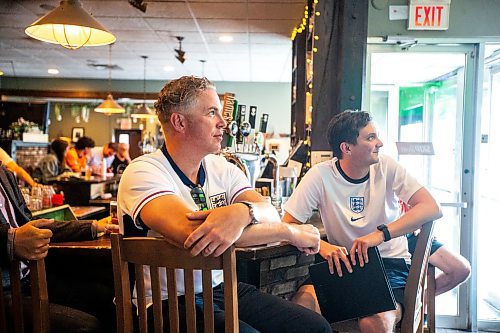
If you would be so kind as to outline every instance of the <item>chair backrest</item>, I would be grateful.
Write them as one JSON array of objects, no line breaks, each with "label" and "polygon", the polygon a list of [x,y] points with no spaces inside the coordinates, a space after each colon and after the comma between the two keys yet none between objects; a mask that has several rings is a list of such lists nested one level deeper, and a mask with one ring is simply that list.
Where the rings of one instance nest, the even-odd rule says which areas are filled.
[{"label": "chair backrest", "polygon": [[407,282],[404,293],[404,314],[401,323],[400,331],[403,333],[408,333],[423,332],[423,328],[425,296],[425,291],[429,258],[432,240],[432,233],[434,225],[434,220],[426,223],[421,227],[414,253],[412,257],[412,262]]},{"label": "chair backrest", "polygon": [[[112,234],[111,238],[117,312],[117,330],[124,333],[133,331],[131,287],[129,277],[129,264],[133,264],[136,280],[139,327],[141,333],[147,332],[147,316],[143,266],[150,266],[154,321],[154,332],[163,332],[162,309],[159,268],[166,267],[168,295],[176,295],[176,284],[175,269],[184,269],[185,300],[186,306],[186,326],[188,332],[196,332],[196,315],[193,270],[202,270],[204,318],[204,332],[214,332],[212,277],[211,270],[222,269],[224,277],[225,332],[238,332],[238,314],[236,268],[234,246],[218,257],[191,256],[189,251],[174,246],[164,239],[147,237],[141,237],[123,238],[123,235]],[[170,297],[168,304],[170,332],[179,332],[179,313],[177,297]]]},{"label": "chair backrest", "polygon": [[[23,297],[21,285],[21,274],[20,263],[18,260],[11,262],[7,270],[9,274],[10,282],[10,297],[6,297],[3,286],[3,281],[0,280],[0,332],[7,332],[8,322],[11,322],[15,333],[24,333],[25,322],[23,314]],[[29,261],[31,288],[32,312],[33,333],[41,333],[50,332],[49,311],[49,306],[44,260]],[[11,308],[11,317],[7,313],[7,308]],[[10,306],[6,304],[10,298]]]}]

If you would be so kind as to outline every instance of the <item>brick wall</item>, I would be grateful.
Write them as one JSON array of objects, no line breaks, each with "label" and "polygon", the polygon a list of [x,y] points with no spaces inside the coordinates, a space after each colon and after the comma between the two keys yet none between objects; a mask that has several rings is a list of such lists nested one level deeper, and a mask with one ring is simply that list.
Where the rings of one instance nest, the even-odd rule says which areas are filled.
[{"label": "brick wall", "polygon": [[308,266],[314,262],[314,256],[308,256],[298,250],[294,247],[289,245],[282,245],[280,246],[239,252],[237,265],[238,275],[238,280],[244,282],[252,284],[259,288],[261,291],[281,297],[288,300],[294,295],[297,289],[309,275]]}]

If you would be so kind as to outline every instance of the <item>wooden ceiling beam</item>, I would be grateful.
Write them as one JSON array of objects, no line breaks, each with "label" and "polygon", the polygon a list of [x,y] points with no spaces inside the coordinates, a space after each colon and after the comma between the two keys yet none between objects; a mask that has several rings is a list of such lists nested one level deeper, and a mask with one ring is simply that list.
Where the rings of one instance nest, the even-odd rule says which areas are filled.
[{"label": "wooden ceiling beam", "polygon": [[[0,95],[25,97],[46,98],[57,98],[80,99],[105,99],[108,93],[107,92],[87,91],[66,91],[44,90],[29,90],[7,89],[0,89]],[[116,99],[127,98],[141,100],[144,98],[144,93],[132,92],[112,92],[113,98]],[[145,96],[146,100],[156,100],[158,97],[158,93],[146,93]]]}]

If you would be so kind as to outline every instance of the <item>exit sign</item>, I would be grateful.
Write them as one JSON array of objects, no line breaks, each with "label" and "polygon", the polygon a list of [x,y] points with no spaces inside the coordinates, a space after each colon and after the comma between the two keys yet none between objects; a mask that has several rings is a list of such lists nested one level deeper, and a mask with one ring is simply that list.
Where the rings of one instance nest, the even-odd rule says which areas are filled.
[{"label": "exit sign", "polygon": [[449,26],[449,18],[450,4],[451,0],[411,0],[409,7],[408,30],[447,30]]}]

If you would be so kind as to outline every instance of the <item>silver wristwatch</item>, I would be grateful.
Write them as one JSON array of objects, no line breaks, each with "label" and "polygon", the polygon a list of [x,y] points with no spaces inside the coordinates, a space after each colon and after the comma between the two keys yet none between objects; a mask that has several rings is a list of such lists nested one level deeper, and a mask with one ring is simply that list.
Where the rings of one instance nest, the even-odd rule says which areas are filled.
[{"label": "silver wristwatch", "polygon": [[259,223],[258,219],[256,218],[254,209],[255,207],[254,203],[253,203],[246,201],[241,201],[238,203],[241,203],[245,205],[249,208],[249,212],[250,220],[251,218],[250,224],[255,224]]}]

